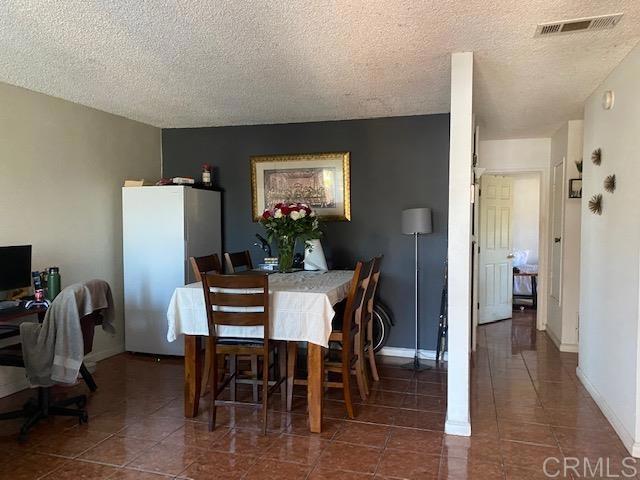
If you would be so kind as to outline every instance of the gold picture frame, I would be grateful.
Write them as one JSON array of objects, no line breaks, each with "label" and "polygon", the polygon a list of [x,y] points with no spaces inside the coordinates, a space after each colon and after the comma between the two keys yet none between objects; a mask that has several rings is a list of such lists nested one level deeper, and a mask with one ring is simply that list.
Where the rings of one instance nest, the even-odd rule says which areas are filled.
[{"label": "gold picture frame", "polygon": [[263,155],[250,157],[251,165],[252,214],[254,221],[259,220],[265,208],[271,208],[277,203],[305,203],[315,210],[319,218],[324,221],[351,221],[350,188],[350,152],[330,152],[326,153],[283,155]]}]

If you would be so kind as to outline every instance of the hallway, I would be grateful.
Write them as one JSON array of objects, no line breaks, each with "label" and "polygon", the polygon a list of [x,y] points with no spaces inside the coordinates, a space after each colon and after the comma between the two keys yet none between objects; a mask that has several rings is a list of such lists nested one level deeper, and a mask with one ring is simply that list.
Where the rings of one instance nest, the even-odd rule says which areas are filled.
[{"label": "hallway", "polygon": [[[559,352],[547,335],[535,330],[535,313],[515,311],[513,319],[478,327],[478,347],[472,364],[471,395],[472,434],[469,457],[475,456],[478,461],[502,462],[507,478],[520,480],[544,478],[639,478],[634,475],[635,460],[622,461],[628,454],[618,437],[576,376],[577,354]],[[543,464],[548,459],[546,464],[548,476],[544,474]],[[575,467],[564,470],[565,465]]]}]

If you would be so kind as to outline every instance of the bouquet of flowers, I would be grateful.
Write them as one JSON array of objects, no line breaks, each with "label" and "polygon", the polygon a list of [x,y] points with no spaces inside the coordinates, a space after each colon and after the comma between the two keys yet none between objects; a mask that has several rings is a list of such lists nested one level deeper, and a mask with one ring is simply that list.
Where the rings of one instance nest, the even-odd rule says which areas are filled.
[{"label": "bouquet of flowers", "polygon": [[321,233],[318,220],[315,213],[308,205],[301,203],[294,203],[290,204],[278,203],[271,209],[265,209],[259,222],[265,227],[269,241],[276,242],[278,249],[278,259],[279,271],[283,273],[290,272],[293,264],[293,257],[296,241],[301,240],[306,241],[320,237]]}]

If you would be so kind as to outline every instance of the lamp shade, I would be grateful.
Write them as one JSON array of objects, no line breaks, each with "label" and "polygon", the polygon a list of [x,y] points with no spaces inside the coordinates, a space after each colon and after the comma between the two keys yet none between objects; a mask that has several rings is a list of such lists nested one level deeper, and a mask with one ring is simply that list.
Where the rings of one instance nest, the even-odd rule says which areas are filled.
[{"label": "lamp shade", "polygon": [[431,208],[417,208],[407,209],[402,211],[402,233],[407,234],[425,234],[432,233],[432,217]]}]

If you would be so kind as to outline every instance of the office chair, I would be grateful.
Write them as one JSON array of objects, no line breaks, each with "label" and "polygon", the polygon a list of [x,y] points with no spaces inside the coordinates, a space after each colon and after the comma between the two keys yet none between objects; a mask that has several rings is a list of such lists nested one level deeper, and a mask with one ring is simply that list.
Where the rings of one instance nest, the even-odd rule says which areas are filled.
[{"label": "office chair", "polygon": [[[38,387],[38,393],[37,398],[32,398],[25,403],[22,409],[0,414],[0,420],[6,420],[20,418],[26,419],[21,428],[19,436],[19,441],[25,441],[29,432],[39,421],[52,415],[77,417],[80,423],[85,423],[89,420],[85,408],[87,401],[86,395],[80,395],[51,403],[51,387]],[[84,344],[84,355],[88,354],[92,350],[95,325],[102,325],[102,316],[99,310],[81,318],[80,322]],[[24,368],[24,362],[21,345],[17,344],[0,349],[0,366],[6,366]],[[83,362],[80,368],[80,373],[91,391],[96,391],[97,385]],[[67,408],[75,404],[76,408]]]}]

